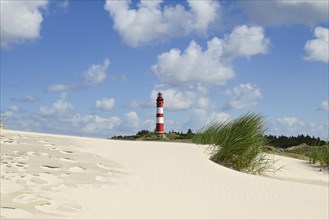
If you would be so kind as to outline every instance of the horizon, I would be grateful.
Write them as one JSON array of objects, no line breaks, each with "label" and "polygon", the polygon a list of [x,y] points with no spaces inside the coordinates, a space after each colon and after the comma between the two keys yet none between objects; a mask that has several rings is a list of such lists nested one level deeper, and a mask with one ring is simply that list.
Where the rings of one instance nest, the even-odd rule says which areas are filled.
[{"label": "horizon", "polygon": [[328,99],[329,51],[328,47],[329,35],[329,1],[238,1],[234,2],[220,1],[112,1],[55,1],[43,0],[30,2],[1,0],[1,121],[6,123],[8,129],[36,132],[91,137],[109,137],[134,134],[141,130],[154,130],[156,123],[156,94],[161,90],[164,100],[164,121],[165,133],[172,130],[185,132],[189,129],[195,132],[213,121],[220,122],[233,119],[247,112],[255,112],[264,115],[268,134],[289,136],[306,135],[318,137],[322,140],[329,140],[329,106]]},{"label": "horizon", "polygon": [[[63,136],[74,137],[89,138],[104,139],[108,139],[121,140],[119,139],[115,139],[116,138],[122,136],[120,137],[132,136],[136,136],[139,132],[144,131],[151,132],[149,133],[157,135],[156,131],[152,131],[144,129],[137,131],[134,135],[133,133],[122,135],[123,134],[118,134],[110,136],[91,136],[79,134],[75,134],[57,133],[49,133],[41,131],[28,131],[20,130],[8,129],[5,125],[0,128],[5,130],[17,132],[22,132],[35,133],[43,135],[54,135]],[[283,134],[275,135],[267,133],[263,135],[270,138],[272,136],[278,138],[282,137],[293,138],[297,138],[300,136],[309,137],[314,139],[318,139],[319,138],[321,142],[322,141],[328,142],[328,139],[322,139],[321,137],[317,136],[313,136],[306,134],[307,135],[301,134],[294,135],[288,136]],[[184,132],[185,131],[172,130],[164,132],[164,134],[169,134],[173,133],[180,134],[187,134],[189,129],[188,130]],[[191,128],[192,134],[196,134],[197,131],[193,131]],[[125,139],[128,140],[130,139]]]}]

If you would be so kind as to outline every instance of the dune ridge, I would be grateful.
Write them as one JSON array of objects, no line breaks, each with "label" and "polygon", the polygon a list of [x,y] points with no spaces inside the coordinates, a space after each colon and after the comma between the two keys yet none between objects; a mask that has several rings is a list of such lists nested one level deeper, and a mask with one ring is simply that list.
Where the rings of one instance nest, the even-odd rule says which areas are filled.
[{"label": "dune ridge", "polygon": [[320,172],[305,161],[289,158],[271,155],[277,161],[276,166],[283,167],[274,173],[267,173],[265,177],[246,174],[217,165],[209,160],[205,147],[193,144],[133,141],[121,141],[24,132],[19,131],[1,130],[1,218],[37,218],[42,219],[67,218],[82,219],[119,218],[142,219],[329,219],[329,173]]}]

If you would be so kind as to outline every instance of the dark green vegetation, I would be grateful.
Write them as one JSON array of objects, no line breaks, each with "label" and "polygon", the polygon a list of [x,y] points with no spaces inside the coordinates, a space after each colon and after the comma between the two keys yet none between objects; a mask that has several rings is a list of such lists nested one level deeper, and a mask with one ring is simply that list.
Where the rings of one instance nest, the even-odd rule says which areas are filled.
[{"label": "dark green vegetation", "polygon": [[320,164],[321,167],[325,168],[325,167],[329,168],[329,157],[328,142],[324,141],[319,138],[311,137],[307,135],[306,136],[302,135],[298,135],[297,137],[292,137],[280,136],[278,137],[269,135],[271,136],[266,136],[268,141],[269,145],[264,148],[264,152],[280,155],[299,159],[306,160],[313,164]]},{"label": "dark green vegetation", "polygon": [[305,144],[311,146],[322,146],[326,144],[326,142],[322,140],[319,139],[321,138],[310,137],[309,135],[303,136],[305,135],[299,135],[296,137],[293,136],[289,137],[281,135],[281,136],[266,135],[267,140],[270,145],[273,146],[283,148],[287,148],[292,146],[296,146],[301,144]]},{"label": "dark green vegetation", "polygon": [[190,128],[186,133],[173,131],[165,134],[163,135],[159,135],[154,133],[147,130],[142,130],[137,132],[136,135],[122,136],[114,136],[110,139],[123,140],[134,140],[153,141],[166,141],[185,142],[192,142],[192,137],[193,139],[194,134]]},{"label": "dark green vegetation", "polygon": [[305,144],[300,144],[302,145],[294,146],[284,149],[267,145],[263,148],[264,152],[277,155],[289,157],[303,160],[307,160],[309,159],[308,154],[309,151],[312,147]]},{"label": "dark green vegetation", "polygon": [[309,162],[313,164],[319,163],[322,168],[329,168],[329,146],[327,143],[327,145],[315,148],[312,148],[309,152]]},{"label": "dark green vegetation", "polygon": [[323,168],[329,168],[329,147],[328,143],[322,146],[310,146],[304,143],[296,146],[289,147],[284,149],[282,148],[278,148],[270,146],[265,146],[264,151],[268,153],[284,156],[300,159],[308,161],[313,164],[317,164],[321,166]]},{"label": "dark green vegetation", "polygon": [[[304,136],[305,135],[298,135],[297,137],[293,136],[286,136],[282,135],[278,136],[270,135],[265,135],[266,141],[269,145],[277,148],[281,148],[286,150],[290,147],[301,145],[307,145],[304,147],[308,148],[311,146],[322,146],[326,145],[326,141],[322,140],[318,137],[312,137],[308,135]],[[192,138],[196,135],[194,134],[190,128],[186,133],[174,131],[165,134],[166,138],[162,136],[157,135],[152,132],[147,130],[143,130],[139,131],[134,135],[122,136],[123,135],[115,136],[111,137],[111,139],[126,140],[164,140],[177,141],[181,140],[185,142],[193,142]]]},{"label": "dark green vegetation", "polygon": [[241,171],[252,173],[261,173],[271,168],[272,168],[273,163],[266,158],[262,148],[268,143],[264,135],[265,129],[263,121],[264,119],[262,115],[249,113],[244,115],[243,115],[234,120],[221,123],[213,123],[203,128],[194,136],[193,141],[199,144],[207,144],[213,147],[213,152],[210,159],[219,164]]}]

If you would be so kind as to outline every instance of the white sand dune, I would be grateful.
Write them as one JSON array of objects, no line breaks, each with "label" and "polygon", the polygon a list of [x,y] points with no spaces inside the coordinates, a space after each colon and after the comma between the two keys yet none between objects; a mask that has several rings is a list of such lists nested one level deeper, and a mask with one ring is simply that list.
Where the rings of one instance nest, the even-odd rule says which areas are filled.
[{"label": "white sand dune", "polygon": [[250,175],[232,170],[218,165],[210,161],[202,146],[191,144],[155,142],[134,142],[52,135],[5,130],[1,130],[1,218],[21,218],[58,219],[62,218],[81,219],[224,219],[329,219],[329,175],[311,166],[305,161],[282,157],[273,156],[277,161],[277,167],[285,166],[275,173],[267,174],[267,177]]}]

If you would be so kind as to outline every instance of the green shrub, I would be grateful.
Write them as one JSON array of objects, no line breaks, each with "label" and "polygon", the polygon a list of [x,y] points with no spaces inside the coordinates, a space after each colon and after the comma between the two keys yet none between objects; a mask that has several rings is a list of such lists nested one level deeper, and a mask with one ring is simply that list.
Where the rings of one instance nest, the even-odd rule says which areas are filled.
[{"label": "green shrub", "polygon": [[217,144],[218,138],[217,138],[219,126],[218,123],[213,123],[209,125],[200,129],[192,139],[194,143],[201,144],[206,144],[210,145]]},{"label": "green shrub", "polygon": [[264,136],[265,129],[263,123],[263,118],[261,115],[248,113],[234,120],[221,123],[213,123],[197,132],[194,139],[195,143],[202,144],[207,144],[213,147],[213,152],[210,158],[213,161],[219,164],[241,171],[252,173],[261,173],[271,168],[271,164],[262,151],[262,149],[266,144],[266,140]]},{"label": "green shrub", "polygon": [[312,147],[309,151],[308,154],[309,158],[309,162],[312,164],[313,164],[317,163],[318,159],[318,149],[316,147]]},{"label": "green shrub", "polygon": [[320,165],[323,167],[329,168],[329,145],[327,145],[322,147],[321,146],[320,155]]},{"label": "green shrub", "polygon": [[309,153],[308,155],[309,157],[309,162],[313,164],[319,163],[321,167],[325,168],[329,168],[329,145],[324,145],[326,146],[316,147],[312,148]]}]

